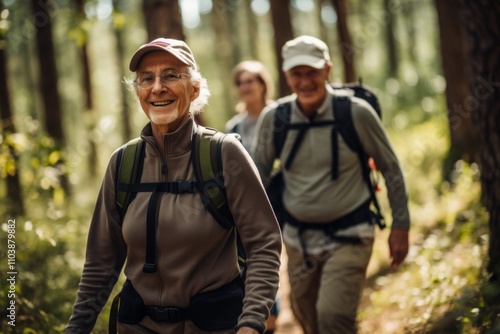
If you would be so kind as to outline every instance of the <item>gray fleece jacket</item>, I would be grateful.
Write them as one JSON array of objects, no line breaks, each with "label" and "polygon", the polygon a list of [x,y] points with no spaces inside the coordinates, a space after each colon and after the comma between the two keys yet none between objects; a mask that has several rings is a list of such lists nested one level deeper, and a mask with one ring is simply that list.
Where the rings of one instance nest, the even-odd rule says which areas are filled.
[{"label": "gray fleece jacket", "polygon": [[[329,222],[341,217],[354,210],[370,198],[368,188],[362,176],[362,172],[357,153],[351,150],[339,134],[339,177],[335,180],[331,179],[332,162],[331,127],[315,127],[307,131],[290,168],[283,171],[286,186],[283,198],[285,209],[298,220],[309,222],[322,223]],[[408,229],[410,222],[407,202],[408,198],[402,170],[379,117],[368,103],[361,99],[352,97],[352,112],[354,125],[364,150],[373,158],[385,181],[393,218],[392,227]],[[257,123],[256,138],[252,151],[252,155],[265,185],[269,183],[276,154],[273,143],[274,116],[276,111],[277,103],[262,112]],[[328,92],[322,105],[317,112],[316,121],[333,120],[332,103],[333,94],[338,94],[327,84]],[[300,111],[296,101],[296,97],[292,95],[286,99],[292,100],[291,123],[303,123],[311,121]],[[289,130],[281,155],[282,160],[289,156],[293,144],[299,131]],[[293,227],[285,225],[284,240],[290,239],[292,244],[299,245],[298,237]],[[365,236],[367,232],[354,228],[354,234]],[[320,232],[315,231],[310,234],[312,239]],[[291,227],[292,233],[286,233]]]}]

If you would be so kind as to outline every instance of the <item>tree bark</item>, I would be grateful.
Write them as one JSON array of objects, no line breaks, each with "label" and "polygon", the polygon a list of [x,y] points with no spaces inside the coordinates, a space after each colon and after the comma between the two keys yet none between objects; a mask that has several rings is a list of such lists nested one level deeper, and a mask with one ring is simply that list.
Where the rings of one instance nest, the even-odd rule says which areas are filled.
[{"label": "tree bark", "polygon": [[48,135],[54,139],[58,145],[62,145],[65,138],[63,130],[61,105],[58,90],[58,77],[55,59],[52,32],[52,28],[50,7],[47,0],[31,0],[34,23],[36,27],[36,39],[38,60],[40,73],[39,78],[39,83],[43,105],[44,115],[44,125]]},{"label": "tree bark", "polygon": [[344,82],[352,82],[356,81],[354,52],[352,52],[353,48],[353,43],[351,35],[348,27],[347,18],[347,4],[345,0],[331,0],[337,14],[337,30],[339,39],[340,47],[344,70]]},{"label": "tree bark", "polygon": [[408,45],[408,54],[410,62],[418,66],[417,48],[418,44],[416,43],[417,39],[417,29],[415,23],[415,12],[416,8],[415,4],[416,0],[407,0],[401,2],[402,13],[404,17],[405,26],[407,31],[407,37],[408,41],[412,41]]},{"label": "tree bark", "polygon": [[178,1],[176,0],[143,0],[143,10],[145,18],[145,23],[148,37],[148,41],[161,37],[181,40],[185,40],[185,36],[183,31],[182,18]]},{"label": "tree bark", "polygon": [[[85,38],[78,45],[80,60],[82,66],[83,92],[85,101],[84,108],[84,115],[87,116],[83,118],[86,120],[87,133],[91,134],[95,128],[96,117],[93,104],[91,78],[87,44],[87,32],[84,30]],[[89,155],[93,159],[88,159],[88,169],[91,176],[97,176],[97,169],[99,165],[97,146],[94,140],[94,136],[88,135]],[[81,27],[86,18],[84,10],[85,0],[76,0],[76,11],[78,23]]]},{"label": "tree bark", "polygon": [[[5,140],[8,136],[17,132],[16,129],[12,113],[10,98],[10,93],[8,85],[7,56],[5,50],[6,43],[4,33],[0,33],[0,113],[2,130],[1,133]],[[13,172],[8,171],[6,177],[7,193],[6,202],[9,217],[14,218],[25,213],[24,204],[22,193],[22,188],[19,177],[19,170],[18,166],[19,158],[17,154],[11,145],[8,146],[10,158],[8,159],[12,159],[14,164]],[[0,1],[0,11],[1,13],[4,7],[2,1]]]},{"label": "tree bark", "polygon": [[468,58],[471,71],[471,93],[470,98],[466,105],[472,114],[474,123],[479,136],[479,162],[482,186],[487,208],[489,212],[489,226],[490,230],[489,243],[489,262],[487,268],[492,275],[492,280],[500,287],[500,42],[500,2],[492,0],[479,0],[473,1],[461,0],[461,7],[463,16],[462,20],[468,41]]},{"label": "tree bark", "polygon": [[256,17],[253,13],[251,7],[251,0],[244,0],[244,4],[247,20],[248,37],[250,45],[250,57],[253,59],[259,59],[259,49],[258,30],[258,26]]},{"label": "tree bark", "polygon": [[469,73],[467,69],[466,50],[466,43],[460,16],[460,8],[456,6],[456,1],[452,0],[435,0],[436,8],[438,16],[441,50],[441,58],[443,73],[447,83],[445,92],[447,103],[451,145],[445,165],[444,174],[448,175],[451,171],[456,161],[462,159],[470,163],[476,161],[478,152],[477,147],[477,137],[470,113],[464,114],[465,108],[465,104],[471,96]]},{"label": "tree bark", "polygon": [[293,30],[291,22],[291,17],[289,5],[289,0],[284,0],[280,1],[270,1],[271,8],[272,22],[274,30],[274,46],[277,64],[278,73],[280,73],[279,78],[279,97],[289,95],[291,91],[287,84],[284,76],[282,73],[282,64],[281,49],[285,43],[293,38]]},{"label": "tree bark", "polygon": [[[36,44],[39,73],[39,84],[43,107],[44,127],[47,135],[53,139],[55,143],[54,150],[63,150],[65,143],[65,139],[61,104],[58,89],[58,74],[55,59],[51,17],[54,15],[54,8],[49,0],[31,0],[33,15],[33,22],[36,28]],[[55,163],[55,167],[59,167],[60,172],[59,176],[60,186],[66,195],[71,196],[71,191],[69,181],[64,166],[65,158],[63,154],[61,159]]]},{"label": "tree bark", "polygon": [[[130,123],[130,111],[129,106],[127,101],[128,91],[126,85],[120,81],[121,118],[124,142],[125,141],[131,140],[133,137],[132,131]],[[113,29],[116,40],[117,45],[116,54],[116,61],[118,69],[119,77],[121,78],[125,77],[125,72],[123,64],[125,56],[124,55],[124,34],[123,32],[124,26],[120,24],[113,24]],[[117,0],[113,0],[113,6],[115,15],[121,15],[121,10],[120,5],[121,1]]]},{"label": "tree bark", "polygon": [[388,69],[390,77],[398,78],[398,68],[397,45],[395,35],[394,36],[395,18],[396,18],[394,14],[391,10],[391,0],[384,0],[384,10],[387,15],[387,23],[385,27],[386,37],[387,50],[388,60]]},{"label": "tree bark", "polygon": [[231,92],[232,90],[232,81],[230,80],[233,68],[236,64],[233,54],[233,49],[231,45],[231,36],[232,32],[230,28],[230,22],[229,17],[235,15],[236,5],[232,0],[213,0],[212,20],[216,38],[214,52],[217,52],[217,60],[220,73],[220,78],[227,78],[222,80],[223,87],[225,116],[228,120],[234,113],[234,106],[236,102]]}]

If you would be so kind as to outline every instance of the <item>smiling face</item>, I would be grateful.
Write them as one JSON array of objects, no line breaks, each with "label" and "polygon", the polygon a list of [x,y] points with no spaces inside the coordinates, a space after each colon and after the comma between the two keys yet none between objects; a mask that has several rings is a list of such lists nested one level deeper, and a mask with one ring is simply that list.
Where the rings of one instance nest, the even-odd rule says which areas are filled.
[{"label": "smiling face", "polygon": [[325,84],[328,79],[331,67],[327,64],[324,68],[318,69],[308,66],[297,66],[285,72],[286,80],[293,93],[297,94],[297,102],[306,114],[314,113],[322,104],[327,93]]},{"label": "smiling face", "polygon": [[236,83],[238,94],[242,101],[248,104],[257,101],[265,101],[265,85],[262,81],[258,76],[247,71],[242,71],[239,75],[237,79]]},{"label": "smiling face", "polygon": [[138,78],[148,73],[154,76],[154,83],[149,87],[145,88],[137,85],[137,95],[141,106],[144,112],[151,122],[154,129],[155,127],[163,133],[175,131],[189,116],[189,109],[191,101],[197,98],[200,90],[199,86],[193,86],[189,77],[184,75],[177,81],[167,84],[161,82],[160,75],[168,70],[175,70],[182,74],[187,74],[188,67],[168,52],[160,51],[153,51],[143,55],[136,72]]}]

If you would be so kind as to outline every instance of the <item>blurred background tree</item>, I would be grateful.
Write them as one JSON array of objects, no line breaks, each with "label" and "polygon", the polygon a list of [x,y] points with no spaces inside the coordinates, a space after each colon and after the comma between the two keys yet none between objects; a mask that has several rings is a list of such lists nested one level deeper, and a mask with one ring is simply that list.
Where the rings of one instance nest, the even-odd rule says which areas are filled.
[{"label": "blurred background tree", "polygon": [[[0,210],[4,216],[16,218],[17,257],[19,272],[17,284],[19,331],[42,333],[62,332],[76,294],[78,278],[81,271],[89,219],[104,169],[111,153],[122,144],[138,135],[147,120],[123,82],[129,76],[128,61],[133,51],[142,44],[159,36],[184,39],[192,49],[212,92],[210,103],[199,122],[220,129],[233,114],[236,100],[231,74],[234,64],[246,59],[257,59],[267,65],[279,89],[276,98],[290,93],[281,71],[281,48],[286,41],[301,34],[317,35],[329,45],[333,61],[332,82],[349,82],[361,79],[378,94],[383,110],[383,120],[401,160],[408,179],[413,223],[412,242],[415,252],[409,256],[407,271],[412,278],[420,275],[412,270],[412,260],[437,265],[440,256],[416,252],[429,246],[432,237],[453,229],[454,244],[478,246],[478,258],[486,266],[475,268],[476,276],[462,285],[483,286],[483,295],[475,294],[466,308],[478,310],[452,319],[455,326],[478,329],[498,327],[498,289],[500,242],[500,131],[499,70],[500,10],[498,1],[404,0],[291,0],[281,1],[259,0],[77,0],[34,0],[28,1],[0,0],[0,101],[2,130],[0,136]],[[378,243],[369,273],[375,282],[387,272],[385,245]],[[420,330],[444,313],[436,311],[411,322]],[[410,318],[422,305],[421,300],[402,308]],[[0,237],[0,254],[6,259],[6,232]],[[7,305],[5,282],[1,280],[0,305]],[[107,316],[104,311],[95,333],[104,332]],[[441,292],[444,288],[433,283],[417,283]],[[3,317],[2,332],[13,332]],[[402,333],[408,324],[400,323],[394,332]],[[464,272],[453,272],[451,279],[465,276]],[[377,316],[366,311],[365,322]],[[435,250],[439,253],[451,252],[451,248]],[[377,303],[375,290],[369,300]],[[483,252],[485,234],[489,242]],[[7,219],[1,223],[5,232]],[[485,307],[483,296],[490,302]],[[482,196],[475,188],[481,186]]]}]

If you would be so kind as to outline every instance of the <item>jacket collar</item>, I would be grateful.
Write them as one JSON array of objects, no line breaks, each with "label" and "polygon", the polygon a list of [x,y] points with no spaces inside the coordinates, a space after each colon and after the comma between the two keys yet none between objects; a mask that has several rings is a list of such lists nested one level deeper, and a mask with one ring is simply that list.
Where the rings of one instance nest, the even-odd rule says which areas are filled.
[{"label": "jacket collar", "polygon": [[[170,133],[163,134],[163,138],[166,156],[178,156],[190,151],[191,150],[192,138],[197,126],[192,115],[175,131]],[[157,145],[153,135],[151,123],[148,123],[141,132],[141,138],[150,144],[157,148]]]}]

